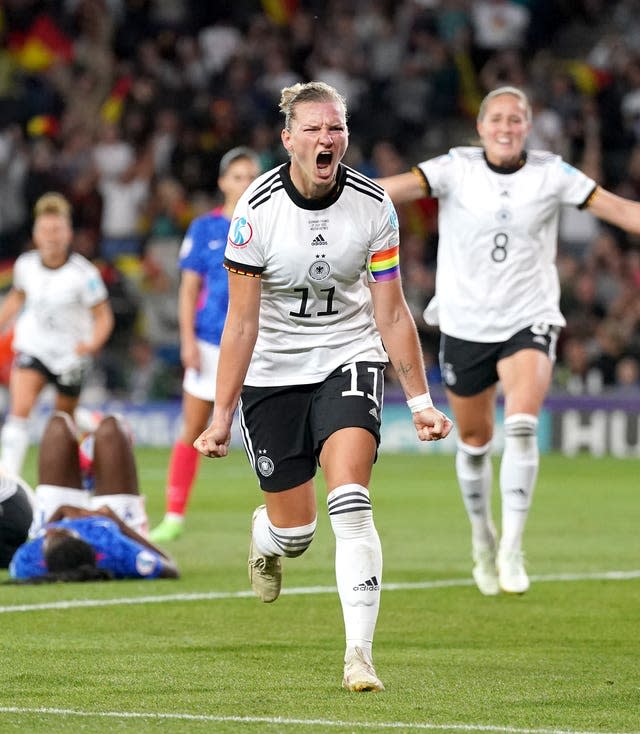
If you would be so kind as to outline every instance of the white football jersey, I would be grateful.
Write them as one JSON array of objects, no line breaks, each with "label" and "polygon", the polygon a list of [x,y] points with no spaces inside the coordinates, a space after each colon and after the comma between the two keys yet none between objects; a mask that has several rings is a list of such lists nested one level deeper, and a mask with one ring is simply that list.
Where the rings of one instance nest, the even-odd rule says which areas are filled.
[{"label": "white football jersey", "polygon": [[444,334],[470,341],[485,342],[502,342],[523,328],[536,323],[564,326],[565,321],[559,309],[560,286],[555,262],[560,209],[562,205],[583,206],[597,186],[595,182],[555,154],[541,151],[528,151],[524,166],[509,173],[488,165],[481,147],[456,147],[446,154],[419,164],[418,168],[426,178],[430,192],[439,202],[439,236],[435,296],[424,313],[428,323],[437,324]]},{"label": "white football jersey", "polygon": [[339,167],[336,189],[326,198],[310,200],[304,198],[292,184],[287,163],[260,176],[242,196],[234,212],[225,253],[225,267],[232,272],[261,278],[260,329],[245,384],[253,386],[270,386],[318,383],[339,366],[357,360],[388,362],[375,322],[368,283],[399,277],[398,256],[399,232],[396,212],[388,196],[380,186],[361,174],[343,165]]},{"label": "white football jersey", "polygon": [[87,357],[81,357],[74,352],[76,345],[91,338],[93,331],[93,320],[90,308],[108,299],[107,290],[97,268],[84,257],[73,252],[64,265],[55,269],[44,267],[39,252],[32,250],[19,256],[14,265],[13,286],[25,294],[25,303],[16,323],[13,345],[14,350],[23,352],[38,359],[54,374],[60,374],[84,363]]}]

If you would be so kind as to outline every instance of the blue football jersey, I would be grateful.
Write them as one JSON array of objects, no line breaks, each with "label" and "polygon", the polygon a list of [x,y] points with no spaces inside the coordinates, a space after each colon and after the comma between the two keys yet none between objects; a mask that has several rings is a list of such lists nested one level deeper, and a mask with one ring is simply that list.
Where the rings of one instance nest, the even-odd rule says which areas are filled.
[{"label": "blue football jersey", "polygon": [[123,534],[116,523],[109,518],[94,516],[74,519],[64,519],[58,522],[50,523],[43,527],[36,537],[20,546],[12,558],[9,568],[9,573],[12,578],[22,579],[45,575],[47,570],[43,552],[43,546],[47,528],[52,527],[64,528],[72,531],[94,548],[98,568],[109,570],[117,579],[130,578],[157,578],[163,566],[163,560],[159,554]]},{"label": "blue football jersey", "polygon": [[222,266],[230,223],[218,208],[193,220],[185,236],[180,251],[179,264],[181,269],[194,271],[202,277],[202,286],[196,310],[195,331],[197,338],[219,346],[228,306],[228,285],[227,272]]}]

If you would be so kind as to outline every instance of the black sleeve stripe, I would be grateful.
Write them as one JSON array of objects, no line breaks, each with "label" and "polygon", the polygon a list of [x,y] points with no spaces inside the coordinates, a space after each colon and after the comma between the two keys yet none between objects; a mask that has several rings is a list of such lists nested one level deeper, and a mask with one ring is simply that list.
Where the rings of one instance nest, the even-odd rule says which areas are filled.
[{"label": "black sleeve stripe", "polygon": [[580,210],[587,208],[592,202],[595,196],[598,189],[597,183],[590,192],[584,201],[576,207]]},{"label": "black sleeve stripe", "polygon": [[384,193],[384,188],[374,181],[352,168],[345,166],[347,180],[352,179],[356,182],[377,192],[380,194]]},{"label": "black sleeve stripe", "polygon": [[261,184],[255,191],[254,196],[258,196],[262,194],[265,190],[269,189],[273,182],[279,178],[280,173],[279,169],[275,171],[264,181]]},{"label": "black sleeve stripe", "polygon": [[265,268],[236,262],[225,257],[223,263],[223,267],[232,273],[256,278],[260,278]]},{"label": "black sleeve stripe", "polygon": [[365,188],[360,185],[355,184],[360,182],[354,182],[348,178],[345,182],[345,187],[347,186],[352,188],[359,192],[372,198],[382,203],[384,196],[384,190],[380,188],[380,192]]},{"label": "black sleeve stripe", "polygon": [[284,188],[284,184],[281,182],[277,182],[267,191],[262,190],[249,200],[249,204],[251,208],[255,210],[262,204],[269,200],[274,193]]}]

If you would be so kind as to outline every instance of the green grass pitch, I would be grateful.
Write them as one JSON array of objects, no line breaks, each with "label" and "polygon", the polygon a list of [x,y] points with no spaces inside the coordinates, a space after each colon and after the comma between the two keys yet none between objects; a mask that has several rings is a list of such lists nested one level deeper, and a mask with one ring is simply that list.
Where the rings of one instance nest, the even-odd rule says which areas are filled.
[{"label": "green grass pitch", "polygon": [[[374,649],[377,670],[388,690],[378,694],[350,694],[341,689],[343,629],[333,570],[333,540],[319,481],[319,525],[315,542],[303,557],[284,562],[284,593],[274,605],[264,605],[251,595],[245,571],[250,514],[261,498],[243,453],[235,450],[226,460],[204,461],[192,499],[185,536],[169,546],[183,572],[180,580],[25,587],[0,586],[0,732],[44,733],[61,732],[218,732],[306,734],[408,732],[493,732],[555,734],[640,732],[640,498],[638,461],[544,455],[525,542],[532,588],[525,596],[483,598],[471,583],[468,524],[455,481],[452,456],[381,455],[373,473],[372,496],[384,553],[384,589]],[[138,448],[140,477],[152,525],[161,518],[168,450]],[[31,453],[25,476],[33,481],[36,461]]]}]

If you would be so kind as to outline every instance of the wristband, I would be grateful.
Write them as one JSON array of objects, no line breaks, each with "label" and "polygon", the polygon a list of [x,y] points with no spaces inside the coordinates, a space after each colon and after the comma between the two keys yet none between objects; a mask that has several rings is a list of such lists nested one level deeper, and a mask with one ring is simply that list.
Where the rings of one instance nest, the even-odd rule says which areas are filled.
[{"label": "wristband", "polygon": [[428,392],[421,395],[412,398],[407,400],[407,404],[413,414],[429,408],[433,407],[433,402],[429,393]]}]

